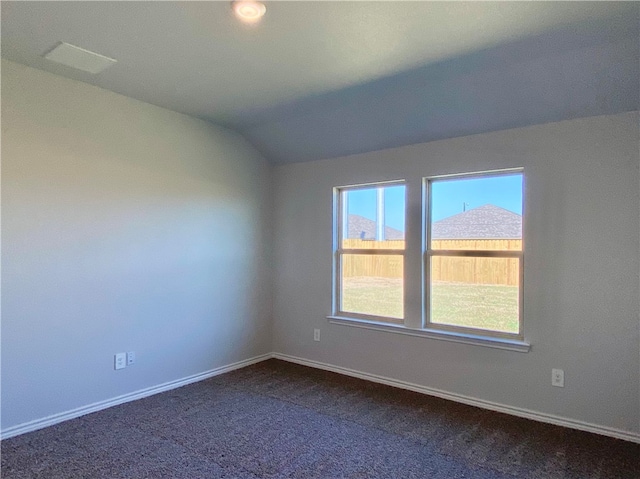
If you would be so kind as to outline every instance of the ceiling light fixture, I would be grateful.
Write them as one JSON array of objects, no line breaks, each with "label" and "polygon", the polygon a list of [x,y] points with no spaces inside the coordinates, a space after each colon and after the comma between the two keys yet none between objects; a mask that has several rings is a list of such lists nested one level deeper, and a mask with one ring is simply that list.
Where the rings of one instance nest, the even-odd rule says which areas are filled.
[{"label": "ceiling light fixture", "polygon": [[256,1],[231,1],[231,7],[238,18],[245,23],[257,23],[264,15],[266,11],[266,7],[263,3]]}]

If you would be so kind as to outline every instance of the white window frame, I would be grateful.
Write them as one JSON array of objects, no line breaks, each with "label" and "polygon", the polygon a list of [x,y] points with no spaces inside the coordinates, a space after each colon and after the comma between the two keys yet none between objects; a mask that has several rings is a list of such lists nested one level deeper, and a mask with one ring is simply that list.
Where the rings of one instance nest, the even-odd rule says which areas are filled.
[{"label": "white window frame", "polygon": [[[326,317],[333,324],[398,334],[526,353],[530,351],[531,345],[525,338],[524,319],[524,235],[526,220],[525,212],[526,204],[524,195],[526,178],[523,167],[506,169],[404,179],[343,186],[333,188],[333,251],[332,274],[332,313]],[[431,205],[429,182],[447,178],[468,178],[486,176],[498,176],[502,174],[522,174],[523,202],[523,246],[521,251],[503,252],[497,251],[483,252],[473,251],[472,256],[518,257],[520,269],[519,294],[519,332],[514,334],[474,328],[466,328],[429,322],[430,289],[429,279],[431,254],[429,250]],[[343,249],[340,241],[344,225],[344,213],[340,191],[398,185],[405,185],[405,250]],[[343,254],[379,254],[402,255],[404,264],[403,291],[403,306],[404,316],[401,323],[389,322],[389,318],[341,311],[341,258]],[[463,256],[466,250],[456,250],[455,255]],[[416,261],[416,265],[406,263],[407,258]],[[407,302],[410,297],[415,298],[416,304]],[[419,203],[421,211],[415,210]],[[439,249],[437,254],[445,252]]]},{"label": "white window frame", "polygon": [[[524,237],[522,243],[522,247],[519,251],[489,250],[434,250],[430,248],[431,242],[432,210],[433,204],[431,186],[434,182],[487,177],[497,177],[518,174],[522,175],[523,201],[523,220],[524,218],[524,172],[522,168],[514,169],[429,177],[423,178],[423,199],[424,225],[423,232],[424,236],[423,245],[423,278],[424,282],[423,295],[423,317],[425,329],[434,332],[454,333],[500,339],[524,341],[524,317],[523,313],[524,285]],[[517,333],[510,333],[496,330],[484,329],[431,322],[430,314],[431,306],[431,261],[434,256],[460,257],[514,258],[519,260],[518,323],[519,327]]]},{"label": "white window frame", "polygon": [[[346,254],[386,255],[391,256],[402,256],[404,270],[406,243],[404,249],[343,248],[342,241],[345,226],[346,210],[347,205],[343,200],[343,192],[403,185],[406,189],[406,184],[404,180],[396,180],[348,186],[334,187],[333,262],[333,316],[345,319],[353,319],[377,322],[398,326],[399,322],[404,323],[406,315],[405,307],[406,299],[405,287],[403,287],[403,318],[397,318],[342,311],[341,307],[342,301],[342,283],[343,279],[342,268],[342,256]],[[406,190],[405,192],[405,215],[406,213]],[[406,278],[406,274],[403,278],[403,286]]]}]

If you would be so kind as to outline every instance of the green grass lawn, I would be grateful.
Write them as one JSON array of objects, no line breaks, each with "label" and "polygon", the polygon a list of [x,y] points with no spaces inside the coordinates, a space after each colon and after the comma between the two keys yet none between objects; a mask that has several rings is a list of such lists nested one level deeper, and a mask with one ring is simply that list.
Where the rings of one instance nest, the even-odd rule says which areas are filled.
[{"label": "green grass lawn", "polygon": [[343,284],[342,301],[342,310],[348,312],[353,312],[377,316],[382,316],[392,318],[389,322],[403,324],[403,295],[402,280],[397,278],[356,277],[344,278]]},{"label": "green grass lawn", "polygon": [[431,299],[431,321],[435,323],[463,326],[513,333],[518,333],[518,286],[470,284],[464,283],[443,283],[433,283]]},{"label": "green grass lawn", "polygon": [[[514,333],[518,333],[518,288],[514,286],[438,282],[433,284],[431,298],[432,304],[431,319],[433,323],[463,326]],[[342,297],[344,311],[392,318],[389,322],[402,323],[403,312],[402,297],[402,280],[395,278],[354,277],[356,278],[345,278]]]}]

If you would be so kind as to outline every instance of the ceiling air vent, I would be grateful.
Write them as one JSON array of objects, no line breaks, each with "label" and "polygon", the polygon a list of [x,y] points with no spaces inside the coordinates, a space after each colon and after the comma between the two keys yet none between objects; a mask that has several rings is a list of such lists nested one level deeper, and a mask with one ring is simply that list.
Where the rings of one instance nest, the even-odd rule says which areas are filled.
[{"label": "ceiling air vent", "polygon": [[94,74],[101,72],[110,66],[116,63],[117,60],[89,51],[67,43],[62,42],[43,57],[49,60],[77,69]]}]

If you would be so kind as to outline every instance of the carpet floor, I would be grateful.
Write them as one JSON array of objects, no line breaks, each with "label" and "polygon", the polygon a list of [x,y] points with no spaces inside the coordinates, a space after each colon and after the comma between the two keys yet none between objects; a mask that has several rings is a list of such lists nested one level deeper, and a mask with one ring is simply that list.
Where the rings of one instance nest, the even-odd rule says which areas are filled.
[{"label": "carpet floor", "polygon": [[78,418],[51,427],[2,441],[1,475],[3,479],[34,478],[60,479],[119,478],[247,478],[363,478],[504,479],[511,478],[640,479],[640,445],[505,415],[428,396],[276,360],[270,360],[194,384]]}]

